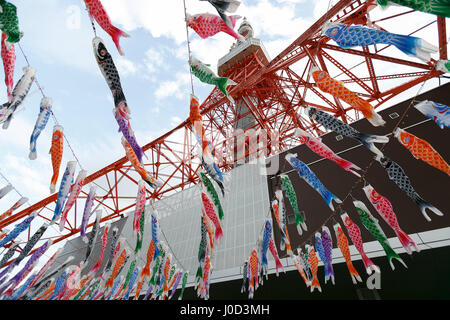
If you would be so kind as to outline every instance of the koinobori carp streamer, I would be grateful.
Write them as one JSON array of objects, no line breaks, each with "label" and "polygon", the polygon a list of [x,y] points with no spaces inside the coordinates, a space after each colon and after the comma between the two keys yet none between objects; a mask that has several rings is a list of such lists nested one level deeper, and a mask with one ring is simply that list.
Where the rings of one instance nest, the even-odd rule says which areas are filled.
[{"label": "koinobori carp streamer", "polygon": [[199,0],[202,1],[208,1],[217,11],[219,15],[223,20],[225,23],[229,28],[233,28],[233,24],[231,20],[226,14],[227,13],[235,13],[238,8],[240,5],[240,1],[236,0]]},{"label": "koinobori carp streamer", "polygon": [[414,158],[419,159],[441,171],[450,176],[450,166],[438,152],[432,147],[430,143],[402,129],[398,128],[394,132],[394,136],[397,138],[401,145],[405,147],[414,157]]},{"label": "koinobori carp streamer", "polygon": [[119,41],[120,37],[130,37],[128,34],[114,26],[111,22],[109,17],[100,0],[84,0],[90,16],[91,18],[95,19],[102,29],[110,35],[117,49],[121,55],[124,55],[123,51],[120,46]]},{"label": "koinobori carp streamer", "polygon": [[189,62],[191,69],[192,73],[202,82],[217,86],[218,89],[229,99],[232,104],[235,104],[235,101],[227,91],[227,86],[232,85],[237,85],[237,83],[230,79],[226,77],[218,77],[208,66],[198,59],[192,56],[189,58]]},{"label": "koinobori carp streamer", "polygon": [[430,53],[437,52],[438,48],[420,38],[406,35],[395,34],[382,30],[369,28],[361,25],[350,26],[346,24],[331,22],[324,25],[322,33],[331,38],[340,46],[343,48],[350,48],[356,46],[365,46],[377,44],[385,44],[392,45],[396,47],[405,54],[416,57],[424,61],[430,61]]},{"label": "koinobori carp streamer", "polygon": [[59,176],[59,172],[63,154],[63,127],[59,125],[55,125],[53,129],[53,133],[52,138],[51,147],[49,152],[51,156],[51,160],[52,164],[53,174],[51,178],[50,189],[50,193],[54,193],[55,191],[57,181]]},{"label": "koinobori carp streamer", "polygon": [[360,177],[360,174],[353,170],[361,170],[361,168],[351,162],[344,159],[335,154],[333,150],[330,149],[327,145],[323,143],[320,137],[316,138],[307,132],[299,128],[295,129],[295,135],[299,138],[301,143],[303,143],[311,150],[321,157],[326,158],[334,162],[339,166],[345,170],[352,173],[358,177]]},{"label": "koinobori carp streamer", "polygon": [[378,220],[372,216],[367,208],[364,203],[358,200],[352,201],[358,213],[361,222],[364,226],[381,245],[386,253],[387,257],[392,269],[394,270],[394,266],[392,260],[396,259],[406,267],[406,265],[398,254],[394,251],[389,242],[386,236],[378,223]]},{"label": "koinobori carp streamer", "polygon": [[10,103],[13,97],[12,94],[14,83],[14,73],[16,57],[14,44],[10,44],[10,49],[7,48],[7,37],[5,33],[2,33],[1,42],[1,55],[3,63],[5,74],[5,82],[7,90],[8,100]]},{"label": "koinobori carp streamer", "polygon": [[435,102],[433,101],[425,100],[413,105],[416,109],[428,118],[432,120],[442,129],[445,127],[450,128],[450,107],[446,105]]},{"label": "koinobori carp streamer", "polygon": [[390,159],[386,157],[378,157],[378,155],[376,159],[386,171],[390,179],[408,196],[416,203],[426,220],[429,221],[432,219],[427,215],[426,209],[428,209],[434,213],[439,216],[443,216],[442,212],[434,206],[423,199],[415,190],[411,183],[409,178],[399,164]]},{"label": "koinobori carp streamer", "polygon": [[317,109],[309,106],[306,110],[307,115],[313,120],[321,124],[326,128],[344,136],[357,140],[364,146],[377,155],[383,156],[383,153],[376,147],[374,143],[385,143],[389,142],[389,138],[385,136],[380,136],[376,135],[366,134],[360,132],[349,125],[339,120],[335,117]]},{"label": "koinobori carp streamer", "polygon": [[397,217],[394,211],[391,203],[388,199],[377,192],[371,185],[366,185],[368,186],[363,187],[364,192],[369,201],[386,222],[394,231],[397,237],[405,250],[409,254],[413,253],[412,252],[410,247],[414,248],[418,252],[420,251],[418,247],[414,241],[401,229],[398,222]]},{"label": "koinobori carp streamer", "polygon": [[450,17],[450,6],[447,0],[375,0],[381,7],[381,8],[385,9],[391,5],[396,5],[405,6],[415,10],[424,12],[432,14],[443,17]]},{"label": "koinobori carp streamer", "polygon": [[4,115],[0,119],[0,123],[3,122],[2,129],[8,129],[12,119],[19,106],[23,103],[30,90],[35,78],[35,70],[32,66],[27,66],[22,69],[24,73],[16,84],[12,92],[12,96],[9,101],[2,105],[0,109],[0,115]]},{"label": "koinobori carp streamer", "polygon": [[65,203],[71,188],[76,167],[76,161],[68,161],[66,168],[60,183],[60,188],[57,197],[56,204],[53,217],[51,222],[56,222],[60,217]]},{"label": "koinobori carp streamer", "polygon": [[59,229],[61,232],[64,228],[65,222],[67,221],[67,217],[68,213],[73,206],[81,191],[84,184],[84,181],[86,177],[87,172],[84,170],[80,170],[77,177],[71,187],[70,194],[69,194],[64,206],[59,223]]},{"label": "koinobori carp streamer", "polygon": [[298,207],[298,202],[296,193],[292,184],[292,183],[287,175],[280,175],[280,176],[282,183],[282,187],[285,192],[291,206],[294,212],[296,223],[297,230],[300,236],[301,234],[302,236],[303,230],[307,231],[307,228],[304,217],[301,214]]},{"label": "koinobori carp streamer", "polygon": [[328,190],[310,168],[304,163],[296,158],[297,154],[288,153],[285,157],[287,162],[296,170],[299,176],[303,179],[315,190],[319,193],[330,208],[334,211],[334,207],[332,202],[333,200],[338,204],[343,202],[339,198]]},{"label": "koinobori carp streamer", "polygon": [[357,282],[362,282],[362,280],[359,274],[356,269],[353,265],[350,252],[348,245],[349,245],[349,241],[345,235],[343,230],[340,224],[336,222],[333,226],[337,240],[337,245],[339,248],[345,260],[350,276],[352,280],[353,284],[357,284]]},{"label": "koinobori carp streamer", "polygon": [[23,32],[20,31],[19,26],[19,22],[17,13],[17,9],[15,5],[9,2],[4,0],[0,0],[0,4],[1,8],[0,13],[0,27],[3,32],[6,36],[6,46],[8,50],[13,43],[18,43],[23,36]]},{"label": "koinobori carp streamer", "polygon": [[202,14],[198,14],[192,15],[187,14],[187,25],[195,31],[200,37],[204,39],[215,35],[220,32],[224,32],[230,35],[236,39],[240,41],[244,41],[245,39],[243,36],[235,32],[234,29],[237,20],[242,18],[238,15],[227,16],[231,22],[233,28],[231,28],[225,23],[221,17],[212,14],[206,13]]},{"label": "koinobori carp streamer", "polygon": [[52,113],[52,104],[53,102],[51,98],[47,97],[42,97],[40,104],[40,111],[30,138],[30,147],[29,160],[33,160],[37,158],[37,140],[40,135],[45,128]]},{"label": "koinobori carp streamer", "polygon": [[324,92],[331,94],[335,97],[342,100],[348,104],[356,110],[360,111],[369,122],[374,126],[381,126],[385,124],[385,122],[379,114],[375,112],[373,106],[368,102],[357,95],[344,86],[341,82],[331,78],[327,72],[321,70],[316,67],[312,67],[311,70],[312,76],[315,82],[320,89]]},{"label": "koinobori carp streamer", "polygon": [[341,214],[341,218],[355,247],[361,255],[367,274],[371,274],[372,271],[380,273],[380,269],[373,263],[367,255],[364,250],[362,237],[361,236],[361,232],[359,228],[350,218],[347,213]]}]

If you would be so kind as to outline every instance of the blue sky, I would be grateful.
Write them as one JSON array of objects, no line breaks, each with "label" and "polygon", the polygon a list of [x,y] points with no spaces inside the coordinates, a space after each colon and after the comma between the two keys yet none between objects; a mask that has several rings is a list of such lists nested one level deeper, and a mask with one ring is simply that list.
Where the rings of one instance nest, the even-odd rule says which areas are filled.
[{"label": "blue sky", "polygon": [[[82,0],[10,0],[17,6],[21,30],[25,33],[20,43],[31,64],[37,71],[36,76],[46,95],[53,99],[54,112],[78,158],[89,174],[124,156],[124,151],[120,143],[121,135],[112,113],[113,103],[110,91],[96,63],[92,49],[93,30]],[[97,25],[97,34],[103,39],[119,70],[123,89],[131,110],[131,123],[138,141],[142,146],[174,127],[188,117],[190,84],[183,0],[102,0],[103,4],[115,25],[130,34],[131,38],[122,38],[120,42],[126,56],[120,57],[109,36]],[[0,170],[24,196],[28,196],[31,205],[49,195],[49,184],[52,173],[50,157],[48,153],[54,123],[51,119],[38,140],[37,148],[38,158],[33,161],[28,159],[30,135],[39,112],[39,104],[42,97],[36,86],[33,86],[20,111],[13,120],[8,130],[0,130]],[[275,56],[299,36],[336,1],[322,0],[312,1],[300,0],[244,0],[236,13],[247,18],[254,28],[255,36],[262,40],[271,58]],[[208,39],[202,39],[189,29],[192,54],[216,70],[218,60],[226,54],[235,40],[227,34],[219,34]],[[187,12],[191,14],[216,12],[208,2],[196,0],[186,0]],[[207,97],[212,88],[194,78],[195,92],[201,102]],[[20,198],[18,194],[13,191],[0,201],[0,214]],[[18,80],[26,63],[18,47],[15,48],[17,57],[14,81]],[[60,177],[67,162],[75,159],[66,144],[61,169]],[[0,100],[6,102],[6,90],[2,71],[0,77]],[[424,31],[420,35],[435,45],[437,39]],[[0,188],[7,184],[0,177]],[[427,87],[437,86],[436,80]],[[413,88],[409,96],[415,93],[418,88]],[[396,30],[401,33],[400,25],[396,25]],[[422,14],[424,18],[429,20],[431,16]],[[405,94],[401,100],[409,97]]]}]

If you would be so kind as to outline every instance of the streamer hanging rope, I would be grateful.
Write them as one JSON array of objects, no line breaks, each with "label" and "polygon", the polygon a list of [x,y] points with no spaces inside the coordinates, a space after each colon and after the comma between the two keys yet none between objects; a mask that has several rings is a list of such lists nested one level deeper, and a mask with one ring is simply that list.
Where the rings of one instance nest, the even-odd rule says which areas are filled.
[{"label": "streamer hanging rope", "polygon": [[[183,0],[184,8],[185,21],[186,31],[187,44],[188,54],[188,63],[191,57],[190,43],[189,38],[189,34],[187,20],[187,16],[186,5],[185,0]],[[192,95],[195,95],[194,90],[193,81],[193,77],[191,68],[189,66],[190,77],[191,85]]]},{"label": "streamer hanging rope", "polygon": [[[84,169],[81,163],[77,157],[69,141],[64,133],[63,132],[63,136],[68,146],[81,169]],[[35,75],[34,80],[34,82],[41,93],[43,98],[47,97],[44,92],[43,89],[39,83],[37,78]],[[27,55],[24,52],[19,42],[18,45],[23,56],[29,67],[30,65]],[[52,117],[53,118],[56,125],[60,125],[52,109],[51,113]]]}]

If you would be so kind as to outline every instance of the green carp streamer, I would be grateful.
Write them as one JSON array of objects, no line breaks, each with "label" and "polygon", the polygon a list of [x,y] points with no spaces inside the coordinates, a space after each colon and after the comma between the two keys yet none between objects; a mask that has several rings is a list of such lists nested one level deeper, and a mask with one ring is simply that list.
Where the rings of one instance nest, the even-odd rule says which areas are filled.
[{"label": "green carp streamer", "polygon": [[419,11],[432,14],[443,17],[450,17],[450,0],[377,0],[377,2],[382,8],[386,8],[390,3],[398,4],[399,5],[408,7],[417,11]]},{"label": "green carp streamer", "polygon": [[298,204],[296,194],[292,184],[288,176],[284,175],[281,175],[282,184],[291,205],[293,209],[295,215],[297,230],[300,236],[301,234],[302,236],[302,228],[306,231],[307,231],[307,227],[306,226],[305,221],[301,215],[298,208]]},{"label": "green carp streamer", "polygon": [[398,254],[394,251],[390,245],[386,236],[379,225],[378,220],[373,217],[369,212],[365,204],[360,201],[354,201],[354,205],[359,216],[361,222],[364,226],[381,245],[386,253],[387,257],[392,269],[395,269],[391,259],[395,258],[407,268],[406,264],[403,261]]},{"label": "green carp streamer", "polygon": [[222,220],[224,215],[223,209],[221,205],[219,197],[212,183],[206,175],[202,172],[200,172],[201,178],[201,179],[203,183],[207,189],[207,191],[210,195],[213,200],[214,205],[217,207],[218,211],[219,219]]}]

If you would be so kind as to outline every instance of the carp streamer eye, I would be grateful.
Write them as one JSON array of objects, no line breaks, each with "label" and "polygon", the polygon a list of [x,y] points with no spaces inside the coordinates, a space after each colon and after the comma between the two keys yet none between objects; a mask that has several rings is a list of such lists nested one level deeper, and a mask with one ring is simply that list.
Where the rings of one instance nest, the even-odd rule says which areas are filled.
[{"label": "carp streamer eye", "polygon": [[320,74],[319,72],[318,78],[321,79],[324,77],[324,73],[322,71]]},{"label": "carp streamer eye", "polygon": [[380,194],[374,190],[372,192],[372,197],[373,195],[374,199],[376,199],[380,198]]},{"label": "carp streamer eye", "polygon": [[104,44],[100,42],[99,44],[98,42],[98,49],[97,49],[99,54],[102,56],[104,56],[108,53],[107,52],[106,48]]},{"label": "carp streamer eye", "polygon": [[410,142],[410,138],[408,137],[404,137],[403,140],[405,143],[409,143]]},{"label": "carp streamer eye", "polygon": [[330,35],[333,36],[335,36],[337,34],[338,30],[338,28],[334,28],[330,31]]}]

